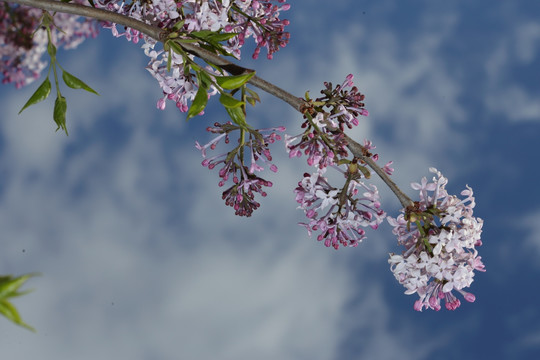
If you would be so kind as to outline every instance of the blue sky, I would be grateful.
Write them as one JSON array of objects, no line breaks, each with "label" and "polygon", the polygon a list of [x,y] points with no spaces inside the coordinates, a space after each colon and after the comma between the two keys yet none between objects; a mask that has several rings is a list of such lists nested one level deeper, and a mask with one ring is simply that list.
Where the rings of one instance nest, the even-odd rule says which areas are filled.
[{"label": "blue sky", "polygon": [[[143,67],[147,60],[138,46],[112,38],[106,30],[97,39],[84,42],[77,51],[60,51],[59,62],[101,93],[101,97],[67,90],[69,137],[54,132],[51,101],[16,114],[37,85],[18,91],[9,86],[1,86],[0,161],[0,231],[2,246],[0,274],[41,271],[42,276],[29,282],[36,291],[15,301],[25,320],[39,330],[36,335],[0,319],[0,344],[4,357],[12,359],[340,359],[447,359],[466,358],[531,359],[540,355],[540,295],[536,287],[540,273],[540,191],[536,181],[540,125],[540,4],[536,1],[295,1],[286,16],[290,21],[291,43],[270,61],[245,59],[241,63],[258,70],[259,75],[298,95],[318,93],[324,81],[341,82],[349,72],[365,96],[370,116],[350,135],[374,140],[383,162],[394,160],[396,181],[411,196],[415,195],[408,184],[429,175],[428,167],[435,166],[449,178],[448,190],[456,195],[468,184],[476,191],[476,215],[484,219],[483,246],[479,249],[488,272],[477,274],[471,288],[478,300],[453,312],[413,311],[414,296],[406,296],[388,268],[387,254],[396,250],[395,240],[387,223],[356,248],[333,251],[310,239],[297,223],[302,217],[291,192],[307,167],[302,160],[289,161],[281,143],[272,150],[280,171],[268,176],[275,184],[252,219],[238,218],[222,203],[217,175],[203,167],[193,141],[208,139],[203,128],[226,117],[216,105],[209,108],[206,115],[185,123],[185,116],[170,106],[164,112],[154,109],[161,90]],[[249,113],[254,124],[287,126],[291,135],[299,132],[300,116],[281,102],[264,95],[262,104]],[[398,211],[398,201],[380,185],[384,203],[394,215]]]}]

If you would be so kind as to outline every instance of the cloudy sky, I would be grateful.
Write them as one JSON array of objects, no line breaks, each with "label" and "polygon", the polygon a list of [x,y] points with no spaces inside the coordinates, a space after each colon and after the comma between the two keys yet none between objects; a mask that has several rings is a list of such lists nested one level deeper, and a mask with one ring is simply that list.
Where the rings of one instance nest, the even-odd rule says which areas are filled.
[{"label": "cloudy sky", "polygon": [[[289,12],[291,42],[270,61],[245,59],[242,63],[294,94],[318,93],[324,81],[340,82],[351,72],[365,96],[370,115],[350,136],[373,139],[383,162],[394,160],[396,182],[413,197],[409,184],[429,174],[428,167],[435,166],[449,178],[448,191],[457,195],[468,184],[476,191],[476,215],[484,219],[483,246],[479,249],[488,271],[477,274],[470,290],[478,297],[476,303],[463,303],[457,311],[413,311],[414,296],[406,296],[388,268],[387,254],[397,249],[387,223],[357,248],[330,250],[310,238],[296,223],[303,218],[294,201],[292,190],[306,169],[303,159],[288,160],[282,143],[272,149],[280,172],[267,175],[275,184],[252,219],[238,218],[222,201],[216,173],[200,166],[201,156],[192,144],[209,139],[203,128],[227,117],[219,107],[211,106],[205,115],[189,121],[170,105],[164,112],[154,109],[161,90],[144,68],[147,60],[138,46],[114,38],[105,30],[97,39],[84,42],[77,51],[61,51],[58,56],[62,65],[101,93],[100,97],[67,89],[69,138],[54,129],[51,100],[16,114],[37,85],[17,91],[11,86],[0,87],[0,208],[1,274],[42,273],[27,284],[36,291],[15,301],[25,320],[38,330],[35,335],[0,318],[0,347],[3,357],[11,359],[345,359],[441,359],[474,358],[527,359],[540,354],[540,321],[538,279],[540,272],[540,191],[537,184],[540,129],[540,4],[536,1],[294,1]],[[283,103],[263,95],[263,103],[249,113],[252,124],[287,126],[290,134],[299,133],[300,116]],[[397,200],[381,186],[383,200],[392,215],[400,209]]]}]

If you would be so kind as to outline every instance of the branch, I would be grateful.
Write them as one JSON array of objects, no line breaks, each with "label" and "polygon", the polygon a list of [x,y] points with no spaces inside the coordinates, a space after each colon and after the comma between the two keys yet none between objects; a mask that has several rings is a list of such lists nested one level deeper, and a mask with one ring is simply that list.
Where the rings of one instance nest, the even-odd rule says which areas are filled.
[{"label": "branch", "polygon": [[[160,28],[149,25],[141,21],[117,13],[78,4],[66,3],[50,0],[2,0],[2,1],[24,5],[49,11],[68,13],[96,19],[97,20],[111,22],[132,28],[158,41],[162,42],[167,39],[168,32]],[[208,62],[220,67],[234,75],[238,75],[254,71],[235,64],[211,52],[201,48],[194,44],[190,44],[182,43],[181,45],[185,50],[198,57]],[[302,99],[297,97],[257,76],[253,76],[248,82],[260,89],[284,101],[299,111],[304,103]]]},{"label": "branch", "polygon": [[[116,13],[83,5],[50,0],[1,0],[1,1],[23,5],[49,11],[67,13],[119,24],[136,30],[160,42],[167,40],[168,35],[167,31],[157,27],[149,25],[141,21]],[[412,200],[404,194],[381,168],[371,158],[364,156],[364,147],[345,135],[348,143],[348,147],[354,156],[362,160],[385,182],[398,198],[401,204],[405,207],[412,204]],[[180,45],[188,52],[208,62],[220,67],[234,75],[238,75],[249,72],[253,72],[253,70],[240,66],[218,55],[190,43],[181,43]],[[294,109],[303,114],[305,102],[302,98],[297,97],[257,76],[253,76],[249,81],[250,84],[282,100],[292,106]]]},{"label": "branch", "polygon": [[404,208],[406,208],[414,203],[406,194],[404,194],[401,190],[393,181],[375,162],[372,158],[364,155],[364,147],[353,140],[345,134],[345,138],[348,143],[348,148],[350,149],[354,156],[360,159],[366,163],[383,181],[391,190],[396,196]]}]

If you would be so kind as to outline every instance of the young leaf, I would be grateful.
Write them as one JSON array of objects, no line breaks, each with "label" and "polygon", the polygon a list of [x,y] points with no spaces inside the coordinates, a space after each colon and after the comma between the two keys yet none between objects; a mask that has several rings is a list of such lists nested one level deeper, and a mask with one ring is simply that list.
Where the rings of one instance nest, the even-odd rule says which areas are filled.
[{"label": "young leaf", "polygon": [[219,100],[226,108],[234,108],[239,107],[245,104],[243,101],[238,100],[229,94],[227,93],[222,93]]},{"label": "young leaf", "polygon": [[9,301],[5,300],[0,300],[0,314],[4,315],[6,318],[10,320],[16,324],[24,327],[30,330],[35,332],[35,329],[29,325],[23,322],[17,310]]},{"label": "young leaf", "polygon": [[181,45],[177,44],[179,43],[175,41],[167,41],[167,43],[176,53],[181,55],[186,56],[185,52],[181,46]]},{"label": "young leaf", "polygon": [[213,34],[214,34],[214,32],[210,30],[202,30],[200,31],[194,31],[189,34],[192,36],[203,40],[207,40],[207,38]]},{"label": "young leaf", "polygon": [[177,31],[182,29],[185,23],[185,19],[183,19],[179,21],[174,24],[172,28]]},{"label": "young leaf", "polygon": [[28,107],[44,100],[49,96],[51,89],[51,84],[49,79],[48,76],[29,99],[19,112],[19,114]]},{"label": "young leaf", "polygon": [[25,327],[30,330],[35,331],[32,327],[24,323],[16,309],[8,300],[9,298],[19,296],[29,292],[29,290],[25,291],[17,291],[24,283],[29,278],[37,274],[28,274],[17,277],[14,277],[10,275],[4,276],[0,276],[0,314],[5,316],[8,319],[21,326]]},{"label": "young leaf", "polygon": [[248,94],[246,95],[245,100],[253,106],[255,106],[256,102],[260,102],[261,101],[259,96],[257,92],[246,87],[245,86],[245,90],[246,90]]},{"label": "young leaf", "polygon": [[243,110],[242,107],[237,107],[231,108],[227,107],[225,108],[233,122],[238,125],[245,129],[249,128],[249,127],[245,120],[245,115]]},{"label": "young leaf", "polygon": [[65,131],[66,135],[68,135],[68,131],[67,131],[65,119],[67,107],[67,103],[65,97],[60,95],[58,95],[56,99],[53,114],[53,118],[58,127],[56,128],[57,132],[60,128]]},{"label": "young leaf", "polygon": [[363,166],[358,166],[359,170],[363,173],[364,177],[368,179],[371,178],[371,173],[369,169]]},{"label": "young leaf", "polygon": [[28,274],[17,277],[14,277],[10,275],[6,276],[0,276],[0,300],[10,297],[18,296],[23,293],[16,291],[31,277],[35,274]]},{"label": "young leaf", "polygon": [[235,89],[240,87],[249,81],[255,74],[255,72],[251,72],[245,74],[233,76],[216,76],[216,81],[220,87],[230,90]]},{"label": "young leaf", "polygon": [[56,47],[55,46],[52,42],[53,41],[49,41],[47,47],[47,49],[48,53],[53,61],[55,60],[56,51],[57,51]]},{"label": "young leaf", "polygon": [[172,58],[170,46],[166,51],[168,52],[167,63],[167,72],[170,72],[171,70],[171,68]]},{"label": "young leaf", "polygon": [[211,33],[208,38],[212,40],[213,41],[219,42],[228,40],[238,35],[237,33]]},{"label": "young leaf", "polygon": [[198,91],[197,92],[193,101],[190,108],[189,108],[186,120],[188,120],[193,117],[199,114],[203,111],[206,106],[208,101],[208,97],[207,90],[205,86],[202,86],[202,83],[200,82]]},{"label": "young leaf", "polygon": [[82,89],[95,94],[99,95],[96,91],[91,88],[81,80],[64,70],[63,71],[62,78],[67,86],[74,89]]}]

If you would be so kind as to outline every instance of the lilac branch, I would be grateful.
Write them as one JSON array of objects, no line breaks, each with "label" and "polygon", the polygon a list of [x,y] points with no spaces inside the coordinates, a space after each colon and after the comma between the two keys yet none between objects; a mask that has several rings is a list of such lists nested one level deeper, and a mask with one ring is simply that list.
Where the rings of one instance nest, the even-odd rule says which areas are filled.
[{"label": "lilac branch", "polygon": [[364,147],[353,140],[345,134],[345,138],[348,143],[348,148],[350,149],[354,156],[365,162],[385,183],[391,190],[396,196],[404,208],[406,208],[411,205],[413,205],[413,201],[405,194],[401,190],[393,181],[376,163],[372,158],[364,155]]},{"label": "lilac branch", "polygon": [[[63,12],[115,23],[137,30],[158,41],[162,42],[167,39],[168,33],[162,29],[145,23],[127,16],[100,9],[82,5],[50,0],[10,0],[9,3],[15,3],[49,11]],[[204,60],[220,67],[234,75],[239,75],[254,71],[243,67],[239,66],[211,52],[201,48],[196,45],[187,43],[179,44],[187,51]],[[304,103],[302,99],[297,97],[257,76],[253,76],[248,82],[260,89],[284,101],[299,111]]]},{"label": "lilac branch", "polygon": [[[167,40],[168,32],[162,29],[124,15],[83,5],[50,0],[1,0],[1,1],[33,7],[48,11],[67,13],[119,24],[136,30],[158,41],[163,42]],[[402,192],[383,170],[371,158],[364,155],[366,148],[345,135],[349,148],[353,155],[366,163],[386,184],[395,194],[404,208],[412,204],[412,200]],[[180,46],[190,53],[208,62],[220,67],[234,75],[238,75],[253,72],[253,70],[240,66],[216,54],[190,43],[181,43]],[[282,100],[287,103],[300,113],[304,114],[306,102],[301,98],[297,97],[275,85],[257,76],[253,76],[248,82],[254,86]]]}]

